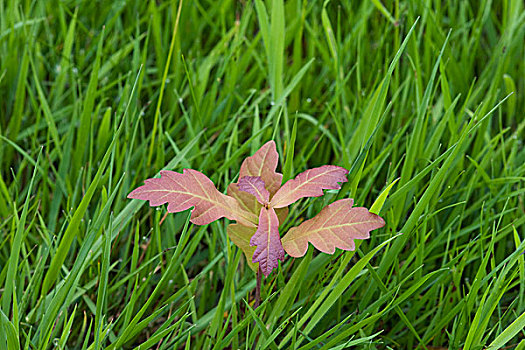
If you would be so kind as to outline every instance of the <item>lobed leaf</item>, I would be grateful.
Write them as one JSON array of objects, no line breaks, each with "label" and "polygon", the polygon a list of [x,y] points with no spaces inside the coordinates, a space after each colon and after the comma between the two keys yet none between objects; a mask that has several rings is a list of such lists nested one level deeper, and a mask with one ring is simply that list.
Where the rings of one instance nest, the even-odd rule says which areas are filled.
[{"label": "lobed leaf", "polygon": [[341,199],[325,207],[313,218],[304,222],[297,227],[292,227],[283,238],[282,243],[285,250],[288,254],[294,257],[302,257],[306,252],[308,248],[308,242],[312,243],[317,249],[325,253],[333,254],[336,247],[345,250],[354,250],[355,246],[354,239],[368,239],[370,231],[384,226],[385,222],[380,216],[371,213],[365,208],[361,207],[353,208],[353,199]]},{"label": "lobed leaf", "polygon": [[131,198],[145,200],[149,201],[151,206],[157,206],[168,203],[168,212],[179,212],[194,207],[191,216],[191,222],[197,225],[204,225],[223,217],[233,220],[248,226],[253,226],[258,221],[255,215],[241,208],[235,199],[219,192],[211,180],[205,175],[198,171],[191,169],[184,169],[182,173],[165,170],[160,172],[161,178],[153,178],[145,180],[145,184],[131,192],[127,198]]},{"label": "lobed leaf", "polygon": [[[246,192],[240,191],[238,187],[238,183],[233,183],[228,186],[228,195],[236,199],[243,210],[249,211],[250,212],[257,216],[260,212],[262,205],[257,200],[254,196]],[[286,218],[288,214],[288,208],[286,207],[284,208],[280,208],[275,210],[279,219],[279,223],[282,224]]]},{"label": "lobed leaf", "polygon": [[254,196],[260,204],[264,205],[268,204],[270,195],[269,191],[265,187],[265,182],[258,176],[245,176],[240,179],[237,186],[240,191],[246,192]]},{"label": "lobed leaf", "polygon": [[272,199],[270,205],[275,208],[280,208],[285,207],[295,202],[301,198],[308,197],[318,197],[323,195],[323,189],[341,189],[339,182],[346,182],[347,178],[348,170],[338,166],[326,165],[320,167],[307,170],[285,183],[275,194]]},{"label": "lobed leaf", "polygon": [[[242,163],[239,176],[240,179],[247,176],[256,176],[261,178],[265,184],[265,188],[270,192],[270,198],[280,188],[282,181],[282,174],[276,172],[279,156],[276,150],[276,146],[274,141],[270,141],[265,144],[251,156],[246,158]],[[254,196],[242,191],[238,187],[238,183],[233,183],[228,186],[227,191],[228,195],[234,197],[239,203],[241,208],[252,213],[256,216],[259,215],[261,206]]]},{"label": "lobed leaf", "polygon": [[270,192],[271,195],[275,194],[280,187],[282,182],[282,174],[276,172],[279,156],[276,150],[275,142],[273,140],[266,143],[252,156],[246,158],[242,163],[239,177],[240,179],[246,176],[255,176],[259,177],[264,181],[266,189]]},{"label": "lobed leaf", "polygon": [[263,274],[267,277],[273,269],[278,267],[278,260],[284,260],[284,250],[280,239],[279,230],[278,232],[279,223],[277,215],[274,209],[262,207],[260,212],[258,228],[250,240],[250,245],[256,247],[252,260],[253,264],[259,262],[259,266]]},{"label": "lobed leaf", "polygon": [[[248,265],[256,273],[258,269],[258,263],[251,262],[256,248],[256,247],[250,245],[250,241],[251,237],[255,234],[257,228],[252,226],[248,227],[240,224],[231,224],[227,226],[227,232],[228,236],[233,243],[242,250],[245,255]],[[275,210],[277,215],[279,223],[283,223],[286,218],[288,213],[288,208],[283,208]]]}]

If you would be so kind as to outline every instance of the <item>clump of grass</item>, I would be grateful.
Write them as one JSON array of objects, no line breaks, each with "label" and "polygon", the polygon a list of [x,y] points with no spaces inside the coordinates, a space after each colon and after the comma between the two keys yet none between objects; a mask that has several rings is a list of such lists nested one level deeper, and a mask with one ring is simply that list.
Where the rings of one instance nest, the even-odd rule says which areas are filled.
[{"label": "clump of grass", "polygon": [[[524,146],[525,12],[521,1],[407,2],[319,3],[298,1],[212,2],[122,2],[31,2],[14,0],[0,3],[0,220],[1,348],[13,349],[226,348],[297,349],[361,347],[376,348],[525,348],[525,269]],[[374,202],[398,177],[380,211],[387,224],[354,252],[337,252],[333,257],[309,251],[303,259],[287,259],[263,285],[261,306],[253,310],[255,279],[241,252],[227,239],[225,222],[193,227],[187,212],[170,215],[159,225],[164,214],[125,198],[133,188],[162,169],[179,170],[188,166],[207,173],[220,189],[234,180],[241,161],[269,139],[276,139],[285,178],[310,167],[333,163],[352,170],[342,190],[320,201],[304,200],[290,212],[284,228],[311,216],[336,199],[352,197],[358,205]]]}]

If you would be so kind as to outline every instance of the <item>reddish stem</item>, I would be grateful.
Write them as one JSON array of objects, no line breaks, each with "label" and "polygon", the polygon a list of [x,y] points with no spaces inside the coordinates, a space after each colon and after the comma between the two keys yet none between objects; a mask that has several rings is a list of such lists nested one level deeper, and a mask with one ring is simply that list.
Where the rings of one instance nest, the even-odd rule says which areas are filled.
[{"label": "reddish stem", "polygon": [[262,280],[261,273],[261,269],[259,268],[257,272],[256,292],[255,296],[255,300],[254,309],[258,309],[256,308],[260,305],[261,297],[261,278]]}]

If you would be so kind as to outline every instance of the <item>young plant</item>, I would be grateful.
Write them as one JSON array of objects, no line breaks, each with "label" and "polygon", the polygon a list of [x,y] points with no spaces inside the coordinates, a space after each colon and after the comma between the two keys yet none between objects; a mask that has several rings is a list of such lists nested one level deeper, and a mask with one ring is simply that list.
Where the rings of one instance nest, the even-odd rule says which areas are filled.
[{"label": "young plant", "polygon": [[227,195],[220,193],[210,179],[200,172],[192,169],[184,169],[182,174],[172,171],[161,171],[161,178],[145,179],[145,184],[131,192],[127,197],[144,200],[149,200],[152,207],[168,203],[167,212],[178,212],[193,208],[190,220],[197,225],[205,225],[223,217],[237,222],[228,226],[227,232],[232,242],[244,252],[251,268],[255,271],[259,269],[266,277],[278,266],[278,262],[284,260],[285,252],[294,257],[302,257],[306,253],[309,243],[324,253],[333,254],[336,248],[347,250],[355,250],[354,239],[368,239],[370,231],[384,226],[384,219],[362,207],[353,207],[353,199],[341,199],[325,207],[314,217],[289,230],[281,240],[279,226],[285,219],[288,213],[288,206],[301,198],[322,196],[325,189],[340,189],[340,183],[347,181],[348,170],[338,166],[327,165],[307,170],[282,185],[282,174],[276,172],[278,155],[274,141],[269,141],[252,156],[245,159],[241,166],[238,182],[228,185]]}]

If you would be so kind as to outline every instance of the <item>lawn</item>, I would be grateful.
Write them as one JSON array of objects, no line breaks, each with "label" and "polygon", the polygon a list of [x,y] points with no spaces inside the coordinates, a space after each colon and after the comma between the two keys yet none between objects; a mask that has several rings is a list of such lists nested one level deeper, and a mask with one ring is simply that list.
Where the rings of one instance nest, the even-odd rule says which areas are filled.
[{"label": "lawn", "polygon": [[[0,349],[499,349],[525,349],[525,45],[525,4],[520,0],[441,1],[437,0],[302,1],[296,0],[168,1],[0,0]],[[164,169],[180,172],[189,167],[207,175],[222,194],[238,177],[242,161],[272,139],[280,158],[277,168],[287,180],[308,169],[332,163],[350,171],[340,191],[328,190],[322,197],[300,199],[280,225],[282,235],[338,199],[353,198],[356,206],[375,209],[387,224],[371,233],[370,239],[356,241],[356,250],[324,254],[311,245],[303,258],[286,257],[261,283],[261,304],[256,308],[256,278],[242,250],[231,242],[225,219],[201,226],[190,223],[190,210],[167,214],[167,204],[151,208],[146,201],[127,198],[128,194]]]}]

